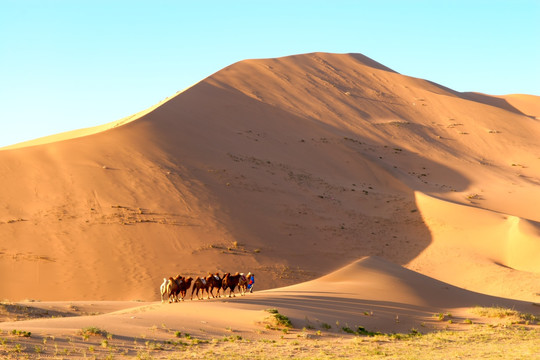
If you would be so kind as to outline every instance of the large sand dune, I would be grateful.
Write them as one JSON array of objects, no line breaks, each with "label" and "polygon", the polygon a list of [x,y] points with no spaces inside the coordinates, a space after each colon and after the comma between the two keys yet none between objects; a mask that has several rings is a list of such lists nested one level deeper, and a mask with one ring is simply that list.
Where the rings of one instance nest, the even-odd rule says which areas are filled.
[{"label": "large sand dune", "polygon": [[[258,289],[276,288],[314,279],[366,256],[375,256],[452,285],[491,295],[537,302],[540,294],[540,211],[540,149],[539,98],[525,95],[496,96],[474,93],[460,93],[428,81],[401,75],[361,55],[315,53],[275,59],[251,60],[235,63],[145,112],[98,129],[83,130],[5,148],[0,153],[0,298],[12,300],[157,300],[162,277],[176,275],[204,275],[208,272],[256,272]],[[468,295],[445,298],[424,289],[425,282],[394,280],[394,293],[357,294],[366,288],[352,286],[354,297],[381,302],[376,307],[381,310],[391,302],[436,307],[469,306]],[[388,279],[388,273],[366,272],[361,275],[373,286]],[[287,295],[287,288],[259,295],[278,301]],[[308,284],[297,287],[312,297],[318,296]],[[241,301],[256,303],[259,294]]]}]

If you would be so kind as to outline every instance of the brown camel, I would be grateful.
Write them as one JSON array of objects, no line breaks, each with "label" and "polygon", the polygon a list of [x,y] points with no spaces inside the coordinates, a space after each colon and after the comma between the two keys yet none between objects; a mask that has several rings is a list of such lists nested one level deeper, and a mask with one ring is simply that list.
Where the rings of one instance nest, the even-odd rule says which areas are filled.
[{"label": "brown camel", "polygon": [[[200,300],[204,299],[204,291],[208,292],[207,293],[208,299],[210,296],[209,297],[208,287],[208,283],[206,279],[205,278],[197,277],[194,282],[192,290],[191,299],[192,301],[193,297],[193,293],[195,292],[195,296],[196,294],[198,300]],[[201,297],[199,297],[199,291],[201,291]]]},{"label": "brown camel", "polygon": [[238,288],[240,292],[240,293],[243,297],[247,291],[248,280],[244,274],[242,273],[241,272],[238,284]]},{"label": "brown camel", "polygon": [[180,290],[179,291],[181,298],[181,299],[183,302],[185,297],[187,293],[187,291],[191,286],[191,284],[193,280],[193,278],[191,277],[186,278],[184,277],[179,285]]},{"label": "brown camel", "polygon": [[235,296],[234,291],[238,284],[241,276],[238,272],[234,275],[230,275],[230,273],[228,273],[223,277],[222,282],[222,286],[224,295],[228,287],[230,290],[229,297],[234,296]]},{"label": "brown camel", "polygon": [[182,279],[180,275],[177,275],[175,278],[169,277],[166,288],[166,290],[168,297],[168,301],[169,303],[178,301],[178,295],[180,291],[180,286],[179,286]]},{"label": "brown camel", "polygon": [[[213,297],[218,297],[220,296],[219,292],[222,286],[222,280],[220,276],[219,277],[219,272],[214,273],[216,274],[212,274],[210,273],[206,278],[206,280],[208,284],[208,290],[209,294]],[[214,296],[213,291],[215,287],[217,289],[216,296]]]}]

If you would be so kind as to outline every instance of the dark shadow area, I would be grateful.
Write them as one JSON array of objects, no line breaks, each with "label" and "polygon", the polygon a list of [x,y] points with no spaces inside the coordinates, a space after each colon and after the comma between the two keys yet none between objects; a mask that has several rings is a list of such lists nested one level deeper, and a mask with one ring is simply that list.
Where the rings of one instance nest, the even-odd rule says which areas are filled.
[{"label": "dark shadow area", "polygon": [[[391,326],[398,331],[404,325],[399,323],[399,319],[413,319],[417,322],[430,323],[437,326],[424,327],[422,331],[437,331],[442,320],[436,315],[446,313],[449,308],[473,308],[478,306],[507,308],[527,313],[531,313],[532,304],[526,302],[501,298],[470,292],[449,286],[448,293],[452,300],[443,299],[436,302],[427,298],[428,304],[424,306],[403,303],[389,300],[385,301],[366,299],[357,299],[344,297],[340,294],[329,296],[288,294],[280,291],[275,295],[266,294],[260,297],[252,296],[238,297],[229,301],[233,303],[258,306],[267,309],[276,308],[280,313],[290,317],[296,327],[301,327],[313,321],[339,321],[340,325],[336,326],[332,322],[332,328],[340,331],[340,326],[355,325],[364,325],[368,327]],[[466,319],[451,315],[452,320],[462,323]],[[388,299],[393,298],[390,293]]]}]

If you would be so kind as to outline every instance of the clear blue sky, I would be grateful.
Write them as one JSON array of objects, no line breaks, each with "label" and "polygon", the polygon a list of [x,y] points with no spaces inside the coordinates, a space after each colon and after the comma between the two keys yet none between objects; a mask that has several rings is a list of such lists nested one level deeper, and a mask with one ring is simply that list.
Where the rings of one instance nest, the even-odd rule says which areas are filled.
[{"label": "clear blue sky", "polygon": [[230,64],[244,59],[275,57],[317,51],[343,53],[354,52],[361,53],[403,74],[427,79],[459,91],[476,91],[491,94],[525,93],[540,95],[540,0],[476,1],[391,1],[263,1],[97,0],[0,0],[0,147],[60,132],[103,124],[136,113],[189,86]]}]

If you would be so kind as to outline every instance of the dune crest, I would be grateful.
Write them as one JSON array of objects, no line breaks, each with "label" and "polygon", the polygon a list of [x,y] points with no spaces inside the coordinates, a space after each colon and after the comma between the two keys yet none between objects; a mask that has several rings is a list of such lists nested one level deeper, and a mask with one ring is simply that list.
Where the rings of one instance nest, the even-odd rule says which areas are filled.
[{"label": "dune crest", "polygon": [[524,114],[528,116],[533,117],[538,120],[540,120],[540,96],[531,95],[523,94],[509,94],[511,95],[498,96],[504,99],[511,105],[520,111]]},{"label": "dune crest", "polygon": [[73,130],[47,136],[11,145],[0,147],[0,151],[5,150],[11,150],[26,147],[42,145],[79,138],[96,134],[125,125],[137,120],[151,112],[168,101],[179,95],[183,91],[180,91],[174,95],[165,99],[146,109],[134,114],[121,119],[110,122],[106,124],[96,126],[87,128]]}]

